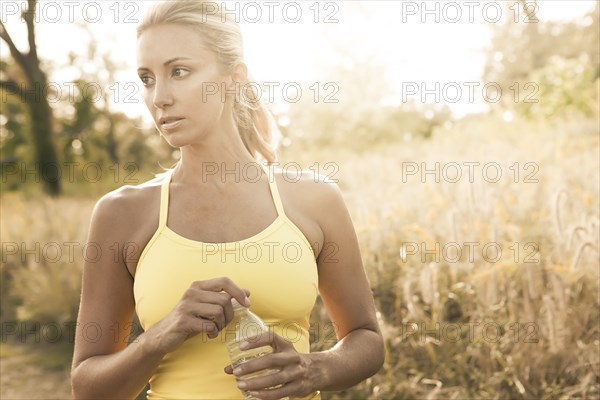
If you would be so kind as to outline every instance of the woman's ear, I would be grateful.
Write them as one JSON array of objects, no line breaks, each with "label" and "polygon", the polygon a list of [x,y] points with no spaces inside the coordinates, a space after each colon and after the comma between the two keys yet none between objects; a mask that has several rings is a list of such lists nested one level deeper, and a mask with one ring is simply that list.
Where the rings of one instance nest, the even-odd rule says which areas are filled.
[{"label": "woman's ear", "polygon": [[248,70],[246,64],[242,62],[243,63],[238,63],[234,65],[230,72],[231,84],[233,85],[237,84],[242,85],[246,84],[248,80]]},{"label": "woman's ear", "polygon": [[248,71],[247,66],[243,63],[236,63],[231,69],[228,75],[227,84],[227,90],[225,94],[228,98],[229,97],[233,96],[236,103],[242,101],[241,96],[244,96],[244,87],[248,82]]}]

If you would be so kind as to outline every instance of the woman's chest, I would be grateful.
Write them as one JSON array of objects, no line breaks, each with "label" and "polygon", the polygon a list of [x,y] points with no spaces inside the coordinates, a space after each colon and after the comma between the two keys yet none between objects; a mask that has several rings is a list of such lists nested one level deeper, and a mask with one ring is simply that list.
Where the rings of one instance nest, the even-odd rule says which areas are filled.
[{"label": "woman's chest", "polygon": [[260,239],[226,244],[194,243],[169,231],[164,231],[154,238],[145,250],[139,263],[134,283],[134,293],[137,313],[145,329],[166,316],[175,306],[194,281],[202,281],[225,276],[232,280],[237,286],[249,289],[251,294],[252,309],[262,318],[299,320],[309,315],[318,294],[318,275],[317,266],[312,250],[304,240],[300,238],[294,228],[282,223]]},{"label": "woman's chest", "polygon": [[[275,223],[263,218],[262,223],[252,216],[240,214],[237,218],[230,218],[237,225],[228,227],[212,217],[211,221],[202,222],[202,217],[192,225],[190,219],[169,220],[167,224],[169,230],[191,240],[209,238],[203,242],[217,243],[233,242],[256,236]],[[122,256],[131,275],[135,277],[139,258],[158,228],[159,207],[148,207],[143,211],[147,217],[130,235],[131,240],[121,244]],[[318,222],[309,211],[282,197],[285,209],[285,217],[297,228],[299,232],[310,244],[315,260],[324,246],[324,236]],[[211,237],[211,228],[220,231],[216,235]],[[199,227],[189,227],[195,224],[206,225]]]}]

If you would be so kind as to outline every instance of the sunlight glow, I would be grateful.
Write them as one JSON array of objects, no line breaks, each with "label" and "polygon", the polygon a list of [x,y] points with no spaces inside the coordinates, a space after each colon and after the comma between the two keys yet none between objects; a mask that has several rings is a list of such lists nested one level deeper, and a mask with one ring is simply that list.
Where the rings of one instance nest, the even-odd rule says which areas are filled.
[{"label": "sunlight glow", "polygon": [[[304,88],[315,82],[323,83],[330,68],[336,65],[351,65],[356,61],[382,65],[392,94],[381,97],[380,105],[398,105],[402,103],[406,82],[412,82],[429,89],[436,84],[480,82],[485,58],[484,51],[489,42],[493,25],[490,10],[487,17],[482,12],[488,2],[484,2],[474,9],[472,22],[466,13],[463,2],[453,2],[462,8],[463,15],[455,24],[446,20],[455,18],[455,11],[448,8],[446,2],[426,2],[431,10],[438,6],[441,20],[436,22],[436,17],[420,10],[414,11],[423,2],[391,1],[350,2],[280,2],[272,11],[273,22],[269,22],[267,7],[261,2],[238,3],[245,43],[246,60],[254,80],[284,83],[297,82]],[[107,54],[122,69],[115,78],[116,82],[109,90],[115,98],[112,107],[126,112],[129,116],[146,115],[145,107],[129,83],[135,83],[141,91],[135,71],[135,27],[149,1],[121,3],[99,2],[102,11],[96,22],[87,24],[93,36],[98,52]],[[72,23],[66,14],[54,22],[40,18],[37,39],[41,57],[52,67],[53,73],[50,80],[67,90],[68,84],[83,72],[70,67],[69,52],[85,57],[89,38],[80,25],[85,23],[82,16],[82,7],[75,7]],[[594,7],[593,1],[538,1],[538,15],[540,19],[572,19],[580,17]],[[2,18],[19,49],[27,49],[25,28],[9,4],[24,7],[26,2],[3,1]],[[427,97],[426,101],[439,101],[448,105],[457,116],[487,109],[482,96],[476,96],[475,101],[464,101],[468,96],[463,96],[460,101],[454,103]],[[297,22],[288,22],[294,14],[290,3],[298,4],[302,15]],[[262,18],[255,22],[257,7],[250,9],[247,3],[255,3],[263,10]],[[1,41],[0,48],[3,60],[7,58],[8,47]],[[85,67],[85,72],[92,74],[95,67],[93,63]],[[227,1],[228,7],[234,7],[237,2]],[[281,12],[286,6],[288,21]],[[51,10],[46,9],[44,15],[52,17]],[[94,14],[87,9],[87,19]],[[522,11],[516,18],[526,18]],[[44,3],[67,4],[64,2],[40,2]]]}]

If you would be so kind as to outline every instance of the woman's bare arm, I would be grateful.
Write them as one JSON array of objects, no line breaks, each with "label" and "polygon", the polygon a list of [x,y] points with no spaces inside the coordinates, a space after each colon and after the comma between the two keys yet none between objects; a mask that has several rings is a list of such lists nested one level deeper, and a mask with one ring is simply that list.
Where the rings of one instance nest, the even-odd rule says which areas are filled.
[{"label": "woman's bare arm", "polygon": [[202,332],[207,333],[209,338],[213,338],[233,319],[232,296],[241,304],[249,305],[248,292],[238,286],[228,278],[224,277],[192,282],[172,311],[127,346],[127,341],[130,331],[130,324],[135,306],[133,291],[133,279],[122,257],[115,258],[115,241],[123,249],[129,235],[126,230],[133,225],[131,219],[137,205],[133,202],[127,201],[116,191],[100,200],[94,209],[88,241],[95,244],[103,253],[96,262],[86,262],[84,266],[82,293],[77,327],[71,379],[74,398],[79,399],[89,398],[132,399],[143,389],[165,355],[175,350],[186,340]]},{"label": "woman's bare arm", "polygon": [[[267,345],[273,346],[274,353],[248,361],[236,367],[235,373],[230,365],[225,367],[225,372],[236,375],[238,387],[261,399],[273,400],[288,396],[303,397],[317,390],[344,390],[375,374],[382,366],[384,359],[383,339],[377,322],[375,305],[363,267],[358,242],[352,222],[338,187],[334,182],[309,182],[310,188],[302,186],[300,193],[310,193],[306,202],[310,208],[309,212],[318,222],[323,234],[324,244],[317,258],[319,273],[319,290],[337,335],[338,343],[330,350],[305,354],[298,353],[292,344],[279,335],[267,331],[247,344],[249,349]],[[267,376],[247,378],[248,374],[263,370],[279,370]]]},{"label": "woman's bare arm", "polygon": [[130,325],[134,310],[133,280],[122,257],[115,259],[114,242],[120,243],[119,249],[124,243],[123,223],[128,211],[123,198],[114,192],[103,197],[96,205],[93,212],[88,238],[88,242],[101,251],[101,256],[86,260],[83,272],[82,292],[77,324],[71,379],[74,398],[78,399],[89,398],[134,398],[144,388],[163,356],[147,345],[146,334],[139,336],[135,342],[127,346]]},{"label": "woman's bare arm", "polygon": [[120,399],[134,399],[144,387],[157,368],[164,355],[176,349],[186,340],[202,332],[206,332],[209,338],[213,338],[233,319],[232,296],[241,304],[250,305],[247,292],[225,277],[192,282],[172,311],[127,346],[135,303],[133,293],[133,279],[122,256],[115,258],[115,242],[119,244],[118,248],[123,249],[131,235],[127,230],[136,225],[131,220],[137,206],[135,202],[126,199],[117,190],[101,199],[94,209],[88,240],[103,252],[96,262],[86,262],[84,266],[82,292],[76,331],[71,380],[75,399],[95,398]]},{"label": "woman's bare arm", "polygon": [[376,318],[376,310],[370,288],[364,270],[357,237],[351,219],[339,188],[335,183],[318,184],[319,223],[324,235],[324,245],[317,260],[319,272],[319,291],[336,332],[338,343],[329,350],[307,354],[312,365],[310,369],[315,388],[322,390],[344,390],[375,374],[382,366],[384,359],[384,350],[383,339]]}]

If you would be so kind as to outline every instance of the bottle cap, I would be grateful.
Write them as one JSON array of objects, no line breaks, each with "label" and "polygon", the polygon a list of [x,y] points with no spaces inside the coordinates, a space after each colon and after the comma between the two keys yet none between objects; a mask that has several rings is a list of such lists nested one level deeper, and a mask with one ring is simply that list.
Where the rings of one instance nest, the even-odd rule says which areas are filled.
[{"label": "bottle cap", "polygon": [[231,303],[232,305],[234,310],[237,310],[243,309],[247,308],[243,306],[234,298],[231,299]]}]

